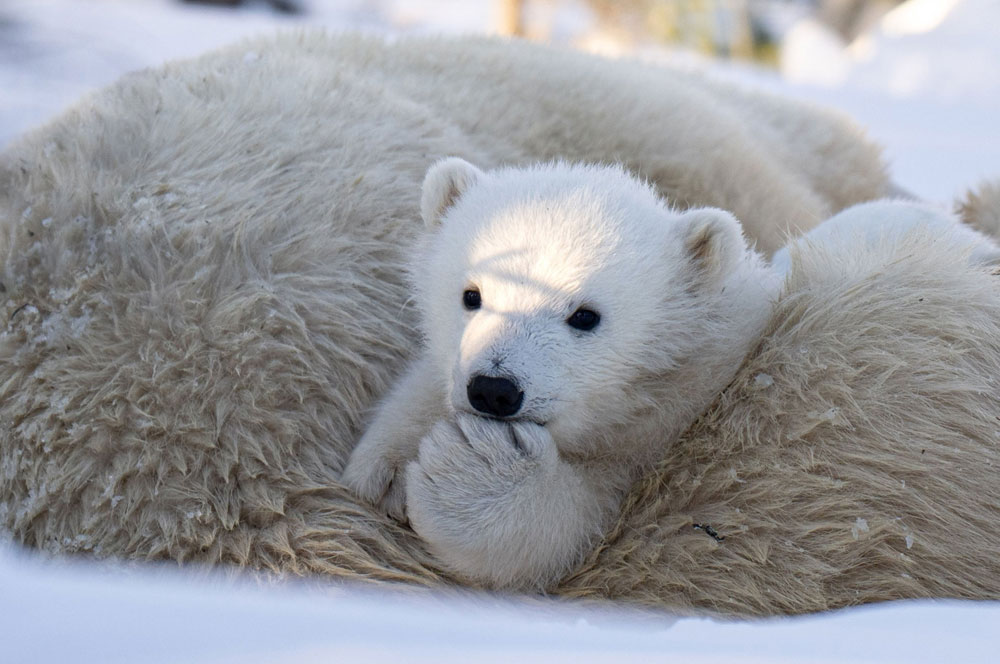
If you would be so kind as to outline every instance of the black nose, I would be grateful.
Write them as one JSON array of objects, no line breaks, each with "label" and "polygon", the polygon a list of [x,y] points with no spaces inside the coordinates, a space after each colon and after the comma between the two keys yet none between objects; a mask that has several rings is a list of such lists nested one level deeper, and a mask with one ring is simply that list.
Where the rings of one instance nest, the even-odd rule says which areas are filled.
[{"label": "black nose", "polygon": [[509,379],[475,375],[466,388],[469,402],[477,411],[498,417],[506,417],[515,414],[520,408],[524,394],[513,381]]}]

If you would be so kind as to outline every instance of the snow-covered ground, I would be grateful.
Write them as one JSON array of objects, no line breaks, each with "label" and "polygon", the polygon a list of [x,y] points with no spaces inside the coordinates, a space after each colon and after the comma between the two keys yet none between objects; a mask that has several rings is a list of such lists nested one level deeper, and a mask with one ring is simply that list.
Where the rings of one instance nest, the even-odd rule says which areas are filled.
[{"label": "snow-covered ground", "polygon": [[784,48],[781,86],[790,94],[841,109],[859,121],[877,141],[885,145],[894,178],[907,189],[926,199],[947,201],[984,178],[1000,178],[1000,130],[996,121],[1000,114],[1000,0],[910,0],[883,18],[875,30],[841,49],[828,33],[820,37],[817,26],[804,21],[792,28]]},{"label": "snow-covered ground", "polygon": [[926,602],[895,603],[802,618],[728,622],[566,605],[525,604],[483,597],[452,598],[406,595],[355,588],[318,589],[291,585],[262,588],[219,579],[193,578],[168,569],[126,570],[82,564],[55,564],[26,560],[0,548],[0,662],[50,664],[118,663],[253,664],[349,662],[514,662],[664,662],[739,664],[834,663],[910,664],[996,662],[1000,603]]},{"label": "snow-covered ground", "polygon": [[[733,623],[587,610],[571,606],[543,608],[479,600],[418,599],[357,589],[318,590],[294,586],[258,588],[216,580],[208,583],[175,570],[116,570],[82,564],[56,566],[0,549],[0,662],[320,662],[346,657],[378,661],[505,661],[882,662],[996,661],[1000,646],[1000,603],[904,603],[839,612],[805,619]],[[805,18],[789,24],[781,75],[715,62],[706,65],[720,76],[842,109],[854,117],[885,145],[896,181],[922,198],[946,202],[984,177],[1000,177],[1000,0],[910,0],[849,46]],[[311,0],[306,17],[280,17],[259,4],[240,11],[197,8],[167,0],[0,0],[0,147],[21,132],[46,120],[86,91],[113,81],[123,72],[198,53],[262,31],[316,25],[381,32],[487,32],[495,22],[490,3],[459,0]],[[553,34],[563,42],[588,26],[586,13],[576,9],[557,21]]]}]

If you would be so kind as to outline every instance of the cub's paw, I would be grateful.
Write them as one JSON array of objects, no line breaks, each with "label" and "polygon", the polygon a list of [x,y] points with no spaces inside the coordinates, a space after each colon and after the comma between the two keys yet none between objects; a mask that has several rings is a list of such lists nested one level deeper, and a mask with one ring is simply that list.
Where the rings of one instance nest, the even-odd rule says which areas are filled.
[{"label": "cub's paw", "polygon": [[457,415],[455,421],[439,422],[421,442],[418,458],[407,467],[407,504],[411,525],[438,558],[449,568],[468,578],[486,581],[495,587],[516,584],[522,563],[517,557],[529,534],[532,516],[544,502],[545,487],[558,463],[557,449],[548,432],[539,425],[501,422],[467,415]]},{"label": "cub's paw", "polygon": [[405,523],[407,519],[406,508],[406,480],[405,465],[409,460],[398,454],[390,445],[380,444],[366,436],[361,439],[349,460],[341,476],[341,483],[363,500],[376,506],[382,511],[398,521]]},{"label": "cub's paw", "polygon": [[441,495],[439,501],[451,496],[459,500],[474,499],[478,501],[492,495],[505,496],[513,484],[521,484],[555,466],[558,458],[555,445],[547,431],[539,425],[499,421],[458,413],[453,421],[440,421],[421,442],[417,461],[407,469],[408,479],[416,478],[422,487],[434,486]]}]

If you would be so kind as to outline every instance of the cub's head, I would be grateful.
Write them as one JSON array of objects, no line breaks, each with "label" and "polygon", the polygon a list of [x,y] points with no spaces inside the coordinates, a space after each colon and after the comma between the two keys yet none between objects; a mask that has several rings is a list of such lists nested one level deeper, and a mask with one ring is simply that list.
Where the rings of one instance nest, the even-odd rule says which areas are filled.
[{"label": "cub's head", "polygon": [[760,282],[770,274],[743,238],[738,221],[723,211],[708,208],[676,213],[665,205],[651,188],[619,168],[559,164],[484,172],[456,157],[439,162],[426,174],[421,203],[422,217],[431,231],[413,271],[429,354],[445,376],[449,408],[493,418],[530,420],[548,427],[562,450],[587,452],[588,443],[640,420],[685,426],[707,405],[703,392],[716,393],[730,380],[765,317],[747,311],[769,310],[769,296]]}]

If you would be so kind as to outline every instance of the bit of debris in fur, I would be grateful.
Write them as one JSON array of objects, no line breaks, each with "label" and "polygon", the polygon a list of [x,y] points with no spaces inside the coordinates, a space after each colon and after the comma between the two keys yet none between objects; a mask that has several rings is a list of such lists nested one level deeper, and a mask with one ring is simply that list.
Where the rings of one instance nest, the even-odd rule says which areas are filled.
[{"label": "bit of debris in fur", "polygon": [[704,525],[695,523],[692,528],[702,530],[718,542],[725,540],[725,536],[720,536],[716,530],[712,526],[708,525]]}]

